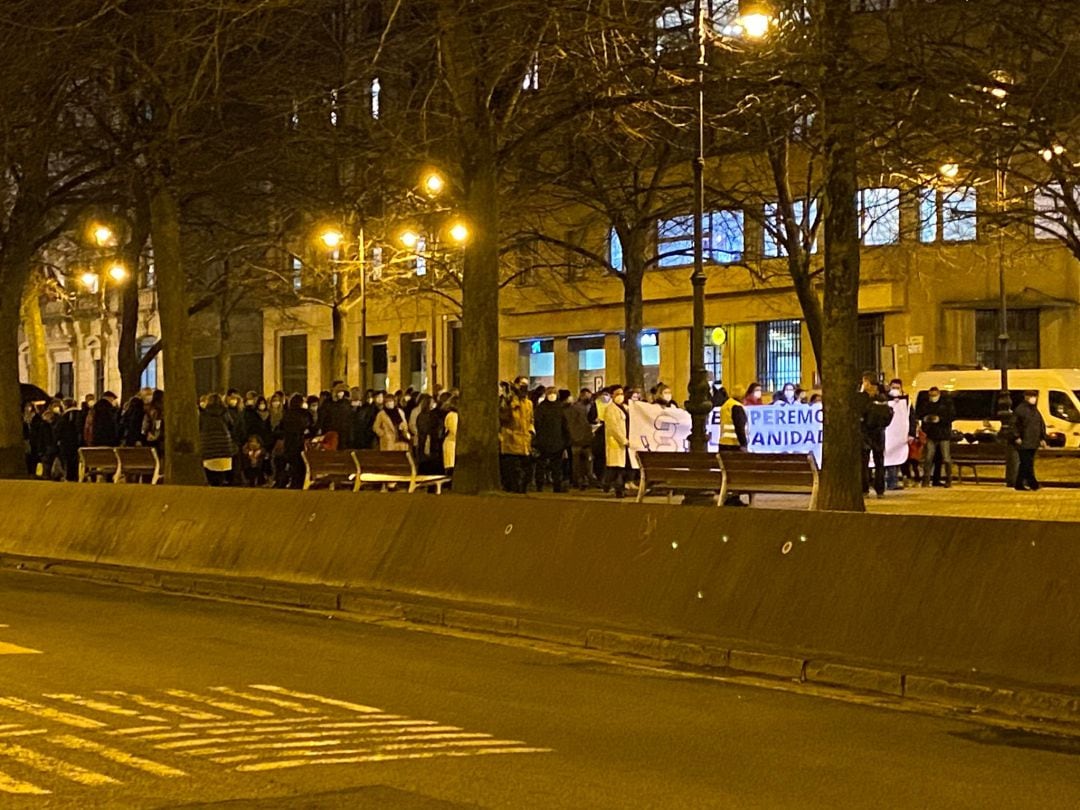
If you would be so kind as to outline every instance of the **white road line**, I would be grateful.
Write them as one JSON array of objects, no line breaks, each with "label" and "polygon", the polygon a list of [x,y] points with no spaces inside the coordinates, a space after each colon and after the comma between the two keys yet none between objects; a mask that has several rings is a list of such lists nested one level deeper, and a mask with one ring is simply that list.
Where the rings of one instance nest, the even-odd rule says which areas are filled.
[{"label": "white road line", "polygon": [[166,718],[143,714],[135,710],[122,707],[107,702],[84,697],[74,694],[45,694],[43,697],[68,703],[89,709],[105,713],[137,718],[145,721],[158,723],[167,722]]},{"label": "white road line", "polygon": [[6,793],[28,795],[48,795],[52,792],[29,783],[15,779],[0,771],[0,792]]},{"label": "white road line", "polygon": [[112,735],[139,735],[150,732],[166,731],[170,729],[170,726],[157,725],[155,726],[146,726],[112,730],[107,733]]},{"label": "white road line", "polygon": [[[397,742],[414,740],[419,741],[432,740],[483,740],[487,743],[493,743],[492,735],[480,733],[462,733],[456,734],[449,733],[445,734],[417,735],[404,735],[393,737],[392,740]],[[211,757],[211,761],[221,764],[227,764],[263,758],[270,756],[293,757],[299,755],[306,755],[303,751],[285,750],[277,753],[265,751],[258,754],[242,754]],[[340,749],[333,751],[320,751],[319,754],[353,754],[359,751],[379,750],[377,747],[362,749]],[[187,751],[191,754],[228,754],[227,749],[217,749],[212,751]],[[256,748],[256,746],[242,746],[246,749]]]},{"label": "white road line", "polygon": [[[237,745],[243,743],[266,743],[266,747],[283,747],[297,744],[288,740],[299,738],[311,740],[323,737],[363,737],[379,734],[397,735],[405,731],[457,732],[463,730],[454,726],[417,725],[405,727],[397,727],[390,729],[370,729],[360,732],[338,731],[322,731],[264,734],[253,734],[246,736],[217,736],[160,743],[155,747],[165,750],[193,749],[203,746],[233,745],[242,748],[256,747],[247,745]],[[271,739],[279,742],[270,743]]]},{"label": "white road line", "polygon": [[33,654],[42,654],[42,651],[34,649],[23,647],[17,645],[4,642],[0,642],[0,655]]},{"label": "white road line", "polygon": [[89,770],[14,744],[0,743],[0,755],[40,771],[57,775],[80,784],[91,786],[99,786],[109,784],[117,784],[118,780],[103,774],[97,773]]},{"label": "white road line", "polygon": [[383,710],[376,708],[308,693],[297,692],[273,685],[257,684],[250,684],[249,688],[280,694],[285,696],[331,706],[365,714],[382,714]]},{"label": "white road line", "polygon": [[140,735],[137,739],[144,741],[158,741],[192,737],[197,736],[195,732],[163,732],[159,733]]},{"label": "white road line", "polygon": [[455,757],[470,757],[487,755],[512,754],[550,753],[553,749],[545,748],[515,748],[495,748],[464,751],[449,751],[391,754],[374,754],[358,756],[338,757],[261,762],[238,766],[235,770],[243,772],[256,772],[301,767],[311,765],[325,765],[348,764]]},{"label": "white road line", "polygon": [[342,728],[370,728],[386,726],[390,727],[405,726],[434,726],[439,725],[437,721],[423,720],[415,720],[403,718],[393,720],[365,722],[352,721],[342,722],[329,722],[316,724],[318,728],[329,728],[333,729]]},{"label": "white road line", "polygon": [[0,697],[0,705],[11,709],[82,729],[88,729],[105,728],[106,724],[93,719],[57,710],[49,707],[12,697]]},{"label": "white road line", "polygon": [[232,689],[228,687],[210,687],[211,690],[237,698],[259,703],[263,703],[303,714],[314,714],[320,711],[296,702]]},{"label": "white road line", "polygon": [[161,777],[182,777],[187,775],[184,771],[95,742],[70,735],[62,735],[48,738],[50,742],[72,750],[94,753],[108,760]]},{"label": "white road line", "polygon": [[155,700],[136,694],[131,694],[121,691],[102,691],[98,693],[114,697],[123,698],[143,706],[172,714],[176,714],[191,720],[200,720],[205,721],[222,719],[221,715]]},{"label": "white road line", "polygon": [[43,729],[28,729],[0,732],[0,737],[5,738],[23,736],[32,736],[47,733],[47,729],[41,728]]},{"label": "white road line", "polygon": [[232,701],[223,700],[211,697],[202,696],[195,693],[174,689],[163,690],[170,696],[208,705],[218,709],[235,713],[257,717],[268,718],[275,716],[273,712],[263,709],[247,707]]},{"label": "white road line", "polygon": [[217,729],[251,727],[267,725],[292,724],[307,724],[330,718],[323,716],[315,717],[293,718],[286,718],[271,720],[238,720],[219,722],[187,723],[181,723],[178,727],[182,729],[196,729],[217,732]]}]

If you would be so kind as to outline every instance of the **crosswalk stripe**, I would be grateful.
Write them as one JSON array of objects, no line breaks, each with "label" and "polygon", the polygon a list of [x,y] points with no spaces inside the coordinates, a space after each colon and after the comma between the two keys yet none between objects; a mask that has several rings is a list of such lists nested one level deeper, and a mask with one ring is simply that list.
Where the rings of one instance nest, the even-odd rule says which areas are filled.
[{"label": "crosswalk stripe", "polygon": [[263,709],[247,707],[234,702],[200,695],[182,690],[171,689],[164,692],[170,696],[205,704],[221,710],[257,717],[269,718],[274,716],[273,712]]},{"label": "crosswalk stripe", "polygon": [[[210,755],[212,761],[221,764],[227,764],[272,756],[297,756],[296,747],[303,747],[303,743],[298,743],[291,749],[276,751],[266,749],[283,748],[285,746],[253,745],[241,745],[240,750],[262,750],[257,754],[231,754],[227,756],[220,756],[229,753],[229,749],[205,749],[189,750],[185,753],[196,755]],[[392,742],[423,741],[446,741],[450,740],[471,741],[481,741],[485,744],[491,744],[495,742],[490,734],[478,733],[444,733],[446,734],[414,735],[402,735],[391,738]],[[326,754],[351,754],[375,750],[381,750],[385,747],[380,744],[375,746],[362,749],[340,749],[330,752],[322,751],[318,753]],[[356,740],[332,741],[339,745],[355,744]]]},{"label": "crosswalk stripe", "polygon": [[68,703],[89,709],[105,713],[129,717],[135,717],[150,722],[167,722],[166,718],[150,715],[145,715],[135,710],[122,707],[103,701],[83,697],[78,694],[45,694],[43,697]]},{"label": "crosswalk stripe", "polygon": [[96,720],[65,712],[38,704],[11,697],[0,697],[0,705],[8,708],[82,729],[104,728],[107,724]]},{"label": "crosswalk stripe", "polygon": [[551,748],[511,747],[509,748],[489,748],[461,751],[448,751],[365,755],[321,758],[300,759],[253,763],[239,766],[234,770],[245,772],[255,772],[293,768],[311,765],[327,765],[426,759],[450,757],[467,757],[502,754],[551,753]]},{"label": "crosswalk stripe", "polygon": [[78,783],[89,786],[97,786],[119,783],[116,779],[63,761],[17,745],[6,743],[0,743],[0,755],[40,771],[57,775]]},{"label": "crosswalk stripe", "polygon": [[4,642],[0,642],[0,655],[27,654],[42,654],[42,651],[34,649],[23,647],[17,645]]},{"label": "crosswalk stripe", "polygon": [[169,726],[157,725],[155,726],[147,726],[118,729],[107,732],[113,735],[140,735],[151,732],[166,731],[172,727]]},{"label": "crosswalk stripe", "polygon": [[137,704],[168,713],[176,714],[191,720],[218,720],[222,719],[221,715],[215,714],[198,709],[193,709],[175,704],[158,701],[136,694],[130,694],[123,691],[103,691],[98,693],[119,698],[124,698]]},{"label": "crosswalk stripe", "polygon": [[297,702],[252,693],[219,686],[220,687],[211,687],[211,690],[237,698],[259,703],[263,703],[287,709],[294,712],[305,714],[314,714],[320,711]]},{"label": "crosswalk stripe", "polygon": [[[445,731],[450,732],[461,731],[459,727],[449,726],[430,725],[430,721],[416,721],[416,723],[408,726],[385,729],[371,729],[361,732],[352,732],[345,730],[264,734],[260,733],[243,736],[223,736],[167,742],[155,746],[163,750],[192,749],[203,745],[212,746],[219,746],[224,744],[235,745],[243,743],[266,743],[270,740],[279,740],[278,745],[283,746],[287,740],[296,738],[313,739],[330,736],[339,737],[369,736],[373,734],[397,735],[405,731],[413,731],[422,729],[426,731]],[[240,745],[241,749],[254,746]]]},{"label": "crosswalk stripe", "polygon": [[289,690],[275,685],[255,684],[250,684],[249,688],[275,693],[298,699],[322,704],[366,714],[379,714],[384,712],[380,709],[317,695]]},{"label": "crosswalk stripe", "polygon": [[24,729],[0,732],[0,737],[6,738],[10,737],[29,736],[33,736],[47,733],[46,729],[43,728],[39,729]]},{"label": "crosswalk stripe", "polygon": [[70,735],[63,735],[55,737],[50,737],[49,742],[74,750],[94,753],[108,760],[161,777],[181,777],[187,775],[184,771],[95,742]]},{"label": "crosswalk stripe", "polygon": [[15,794],[32,795],[48,795],[52,792],[39,787],[30,783],[18,780],[0,771],[0,792]]},{"label": "crosswalk stripe", "polygon": [[271,720],[236,720],[220,722],[180,723],[178,727],[182,729],[197,729],[219,733],[218,729],[251,727],[267,725],[290,724],[306,724],[328,719],[324,716],[315,716],[317,717],[286,718]]}]

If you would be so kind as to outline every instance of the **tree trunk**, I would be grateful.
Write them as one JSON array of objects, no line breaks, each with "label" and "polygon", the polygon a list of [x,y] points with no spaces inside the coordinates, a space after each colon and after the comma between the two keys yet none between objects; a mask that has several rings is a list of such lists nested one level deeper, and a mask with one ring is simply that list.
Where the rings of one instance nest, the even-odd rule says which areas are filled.
[{"label": "tree trunk", "polygon": [[[20,295],[0,295],[0,382],[0,438],[0,478],[26,477],[26,453],[23,431],[22,406],[19,384],[19,325]],[[22,289],[14,286],[13,274],[0,273],[5,282],[5,289]]]},{"label": "tree trunk", "polygon": [[231,354],[229,342],[230,338],[227,319],[223,317],[220,323],[220,341],[217,361],[218,379],[218,390],[223,393],[231,389]]},{"label": "tree trunk", "polygon": [[163,350],[167,380],[165,414],[165,480],[173,484],[195,485],[205,483],[200,454],[196,387],[188,311],[186,286],[181,256],[179,207],[174,193],[165,178],[159,178],[151,196],[151,227],[156,269]]},{"label": "tree trunk", "polygon": [[823,466],[818,508],[824,510],[863,511],[865,507],[862,491],[862,446],[857,369],[854,360],[857,346],[858,292],[860,277],[860,241],[857,204],[858,176],[855,121],[857,101],[851,97],[850,44],[851,21],[849,0],[826,0],[822,29],[822,45],[824,53],[823,116],[825,155],[824,232],[825,276],[822,359],[823,396],[825,407]]},{"label": "tree trunk", "polygon": [[462,393],[460,405],[460,433],[458,441],[454,480],[454,492],[472,494],[496,491],[500,488],[498,435],[499,431],[498,397],[499,365],[499,235],[500,219],[494,139],[490,132],[484,132],[476,139],[475,148],[467,150],[464,171],[466,213],[472,226],[473,237],[464,253],[462,340],[467,349],[462,356]]},{"label": "tree trunk", "polygon": [[634,234],[627,237],[628,244],[624,248],[624,272],[622,276],[624,299],[623,385],[640,389],[645,385],[640,340],[644,326],[643,317],[644,239]]},{"label": "tree trunk", "polygon": [[823,331],[824,315],[822,302],[814,286],[813,279],[805,267],[796,272],[793,268],[790,274],[809,337],[816,365],[819,370],[823,368]]},{"label": "tree trunk", "polygon": [[24,335],[28,348],[29,382],[51,394],[49,380],[45,329],[40,306],[40,290],[32,273],[24,288],[21,304],[21,317]]},{"label": "tree trunk", "polygon": [[123,251],[123,262],[129,273],[120,297],[118,352],[118,367],[121,379],[123,403],[138,393],[145,365],[139,355],[138,335],[140,302],[139,275],[140,261],[149,236],[150,222],[149,198],[142,177],[135,173],[131,180],[132,210],[132,228],[129,240]]}]

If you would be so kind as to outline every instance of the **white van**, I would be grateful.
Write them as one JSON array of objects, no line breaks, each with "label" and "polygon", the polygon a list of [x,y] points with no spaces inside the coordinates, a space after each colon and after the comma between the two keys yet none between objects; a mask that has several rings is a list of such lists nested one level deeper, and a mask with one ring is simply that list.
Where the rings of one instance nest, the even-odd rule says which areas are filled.
[{"label": "white van", "polygon": [[[1024,390],[1036,390],[1039,394],[1038,407],[1046,422],[1051,446],[1080,447],[1080,369],[1023,369],[1009,371],[1008,380],[1014,408],[1022,399]],[[1000,370],[931,370],[919,374],[913,384],[911,394],[917,406],[927,395],[928,388],[937,387],[952,399],[956,412],[955,430],[971,435],[981,431],[998,430],[1001,421],[996,418],[996,399],[1001,387]]]}]

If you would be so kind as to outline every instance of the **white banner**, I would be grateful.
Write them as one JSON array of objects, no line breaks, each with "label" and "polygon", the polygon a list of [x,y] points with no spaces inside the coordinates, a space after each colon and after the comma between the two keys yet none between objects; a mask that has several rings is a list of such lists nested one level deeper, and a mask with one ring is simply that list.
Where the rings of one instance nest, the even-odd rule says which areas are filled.
[{"label": "white banner", "polygon": [[[746,406],[748,448],[749,452],[772,453],[813,453],[820,466],[822,459],[823,412],[820,404],[804,405],[784,405]],[[692,418],[687,411],[674,406],[665,408],[654,404],[632,401],[630,405],[630,431],[629,440],[632,466],[637,467],[636,451],[663,452],[688,452]],[[885,466],[899,466],[907,461],[910,407],[908,398],[889,401],[895,415],[886,430]],[[718,450],[721,427],[719,409],[714,409],[708,419],[708,448],[711,453]]]}]

